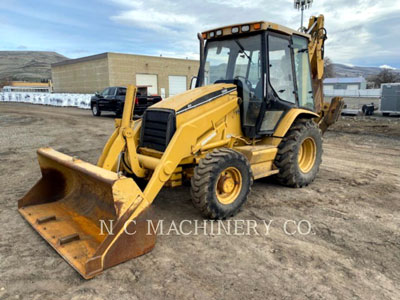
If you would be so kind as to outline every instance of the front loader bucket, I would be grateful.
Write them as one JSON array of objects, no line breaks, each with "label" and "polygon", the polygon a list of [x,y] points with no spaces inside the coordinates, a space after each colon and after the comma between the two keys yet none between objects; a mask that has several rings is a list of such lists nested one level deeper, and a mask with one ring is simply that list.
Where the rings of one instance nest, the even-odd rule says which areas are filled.
[{"label": "front loader bucket", "polygon": [[86,279],[93,277],[105,269],[148,252],[154,247],[156,235],[147,221],[148,211],[142,212],[146,202],[142,192],[133,180],[122,176],[120,177],[115,173],[60,153],[50,148],[40,148],[38,152],[38,158],[42,173],[42,177],[36,184],[18,203],[19,212],[48,243],[73,267]]}]

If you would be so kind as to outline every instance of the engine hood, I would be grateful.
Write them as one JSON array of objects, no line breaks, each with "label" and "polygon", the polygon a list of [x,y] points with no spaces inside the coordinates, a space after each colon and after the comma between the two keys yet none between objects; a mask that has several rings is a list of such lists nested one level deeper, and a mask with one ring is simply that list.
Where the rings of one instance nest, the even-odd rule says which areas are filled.
[{"label": "engine hood", "polygon": [[230,93],[236,90],[236,85],[232,84],[223,83],[219,84],[215,84],[197,88],[182,93],[168,98],[153,105],[149,109],[170,109],[175,110],[176,114],[184,112],[193,108],[209,102],[222,96]]}]

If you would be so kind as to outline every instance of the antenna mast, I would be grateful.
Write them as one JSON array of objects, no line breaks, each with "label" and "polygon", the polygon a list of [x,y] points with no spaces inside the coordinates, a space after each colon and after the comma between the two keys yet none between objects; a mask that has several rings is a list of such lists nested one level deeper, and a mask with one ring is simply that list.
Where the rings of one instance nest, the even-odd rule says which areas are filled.
[{"label": "antenna mast", "polygon": [[304,10],[310,8],[312,4],[313,0],[294,0],[294,5],[295,9],[301,10],[301,26],[299,30],[299,31],[304,32],[305,32],[305,27],[304,29],[303,22]]}]

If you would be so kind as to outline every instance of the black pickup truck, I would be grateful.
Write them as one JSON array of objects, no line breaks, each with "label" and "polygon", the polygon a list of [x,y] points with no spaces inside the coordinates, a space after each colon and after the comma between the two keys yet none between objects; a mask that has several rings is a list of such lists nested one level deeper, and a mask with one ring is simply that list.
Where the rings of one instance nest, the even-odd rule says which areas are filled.
[{"label": "black pickup truck", "polygon": [[[94,116],[100,116],[102,111],[107,111],[114,112],[118,115],[121,115],[123,110],[126,92],[126,87],[107,87],[100,93],[97,92],[91,99],[91,109]],[[161,96],[148,95],[148,89],[147,85],[142,87],[137,87],[137,96],[135,102],[134,114],[139,116],[150,106],[162,100]]]}]

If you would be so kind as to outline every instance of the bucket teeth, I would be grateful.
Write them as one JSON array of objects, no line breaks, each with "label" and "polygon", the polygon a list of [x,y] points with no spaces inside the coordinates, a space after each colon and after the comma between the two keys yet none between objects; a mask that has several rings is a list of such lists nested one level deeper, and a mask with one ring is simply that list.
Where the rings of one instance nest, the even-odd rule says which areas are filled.
[{"label": "bucket teeth", "polygon": [[80,238],[79,234],[75,233],[70,235],[69,235],[59,238],[59,242],[58,240],[59,245],[63,245],[74,241],[80,240]]},{"label": "bucket teeth", "polygon": [[56,220],[56,216],[54,215],[49,215],[51,216],[40,217],[42,218],[37,218],[36,223],[38,224],[42,224],[50,221],[54,221]]}]

